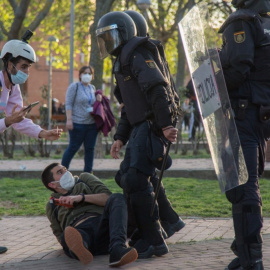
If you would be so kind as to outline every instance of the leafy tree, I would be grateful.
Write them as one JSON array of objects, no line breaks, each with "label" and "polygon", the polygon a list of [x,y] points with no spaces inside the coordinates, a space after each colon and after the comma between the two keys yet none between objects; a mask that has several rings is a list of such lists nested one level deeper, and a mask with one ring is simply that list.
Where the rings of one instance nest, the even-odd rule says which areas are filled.
[{"label": "leafy tree", "polygon": [[54,1],[55,0],[37,1],[23,0],[19,1],[11,0],[5,1],[7,0],[0,0],[1,11],[0,22],[0,30],[3,35],[6,36],[7,40],[14,39],[19,39],[25,31],[26,29],[30,29],[34,32],[40,24],[48,14]]},{"label": "leafy tree", "polygon": [[[20,39],[25,30],[28,29],[35,31],[35,35],[32,37],[31,42],[38,41],[38,48],[36,52],[38,56],[48,55],[48,44],[47,40],[48,36],[53,35],[59,38],[59,44],[52,43],[52,49],[57,55],[53,64],[57,68],[68,69],[70,45],[69,27],[70,17],[70,0],[48,0],[44,1],[38,0],[23,0],[19,1],[11,0],[0,0],[1,11],[0,22],[0,34],[5,40],[14,39]],[[87,56],[83,62],[84,63],[74,63],[75,68],[82,64],[86,64],[89,63],[89,54],[90,48],[89,29],[90,23],[94,15],[94,4],[88,0],[81,0],[79,1],[75,1],[75,5],[74,9],[75,13],[74,26],[74,56],[80,54]]]},{"label": "leafy tree", "polygon": [[[49,15],[42,23],[38,29],[39,32],[36,38],[39,42],[41,48],[36,52],[40,55],[49,55],[47,38],[52,35],[57,37],[59,39],[59,43],[52,43],[52,48],[55,53],[53,64],[55,68],[60,68],[65,70],[69,69],[70,55],[70,24],[71,0],[58,0],[54,2]],[[93,20],[95,9],[94,4],[88,0],[81,0],[79,1],[74,1],[74,68],[78,68],[82,65],[88,65],[91,46],[89,31],[90,24]],[[75,56],[78,55],[82,55],[83,57],[77,62]]]}]

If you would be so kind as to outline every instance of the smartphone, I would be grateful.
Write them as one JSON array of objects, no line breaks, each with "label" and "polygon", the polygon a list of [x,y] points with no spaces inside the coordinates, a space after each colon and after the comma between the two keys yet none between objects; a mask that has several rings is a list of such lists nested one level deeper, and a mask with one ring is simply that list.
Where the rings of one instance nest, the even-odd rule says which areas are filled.
[{"label": "smartphone", "polygon": [[30,104],[24,109],[22,110],[25,111],[29,110],[29,111],[35,106],[39,104],[39,101],[37,101],[35,102]]}]

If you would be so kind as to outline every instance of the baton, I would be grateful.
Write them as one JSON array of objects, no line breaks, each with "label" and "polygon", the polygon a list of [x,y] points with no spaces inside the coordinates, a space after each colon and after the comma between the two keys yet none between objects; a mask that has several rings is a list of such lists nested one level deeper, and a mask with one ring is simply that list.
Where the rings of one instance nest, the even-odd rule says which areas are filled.
[{"label": "baton", "polygon": [[155,195],[154,200],[152,204],[151,212],[150,213],[150,217],[154,216],[153,215],[154,210],[155,206],[155,203],[157,199],[161,184],[162,179],[166,164],[168,155],[169,153],[170,147],[172,143],[169,140],[165,155],[163,161],[160,173],[159,178],[155,192]]}]

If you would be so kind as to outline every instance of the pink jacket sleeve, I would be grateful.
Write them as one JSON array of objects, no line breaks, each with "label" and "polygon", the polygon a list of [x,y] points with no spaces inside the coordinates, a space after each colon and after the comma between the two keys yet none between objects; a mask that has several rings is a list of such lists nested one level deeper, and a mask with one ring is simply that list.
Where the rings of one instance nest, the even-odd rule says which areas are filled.
[{"label": "pink jacket sleeve", "polygon": [[[11,115],[13,107],[17,104],[19,105],[19,109],[23,106],[23,102],[19,85],[16,85],[12,87],[11,94],[9,93],[10,91],[6,87],[4,83],[4,80],[2,72],[0,72],[0,78],[2,86],[2,90],[0,94],[1,95],[0,102],[0,112],[4,112],[7,116]],[[25,118],[24,120],[19,123],[13,124],[12,127],[19,132],[26,135],[37,138],[39,134],[42,129],[39,125],[34,124],[31,119]],[[4,118],[3,118],[1,119],[0,120],[0,133],[3,133],[7,127],[6,127]]]}]

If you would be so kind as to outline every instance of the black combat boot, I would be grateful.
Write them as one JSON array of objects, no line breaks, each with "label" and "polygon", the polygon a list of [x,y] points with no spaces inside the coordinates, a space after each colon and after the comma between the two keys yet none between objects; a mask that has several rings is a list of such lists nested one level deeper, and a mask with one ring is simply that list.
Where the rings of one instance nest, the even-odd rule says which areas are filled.
[{"label": "black combat boot", "polygon": [[150,216],[152,204],[154,202],[154,198],[153,193],[143,191],[130,194],[130,200],[138,226],[139,234],[141,238],[134,244],[134,248],[137,250],[139,259],[144,259],[149,258],[153,256],[161,256],[167,254],[169,250],[162,235],[161,226],[158,220],[158,208],[156,203],[153,215],[154,216]]},{"label": "black combat boot", "polygon": [[[262,258],[262,244],[259,244],[255,243],[257,244],[252,244],[248,245],[248,255],[250,258],[250,262],[248,258],[247,257],[245,261],[243,261],[244,258],[241,259],[242,263],[242,265],[241,265],[239,257],[237,257],[231,261],[231,263],[224,269],[227,270],[264,270]],[[238,253],[242,258],[241,253],[241,252]]]}]

